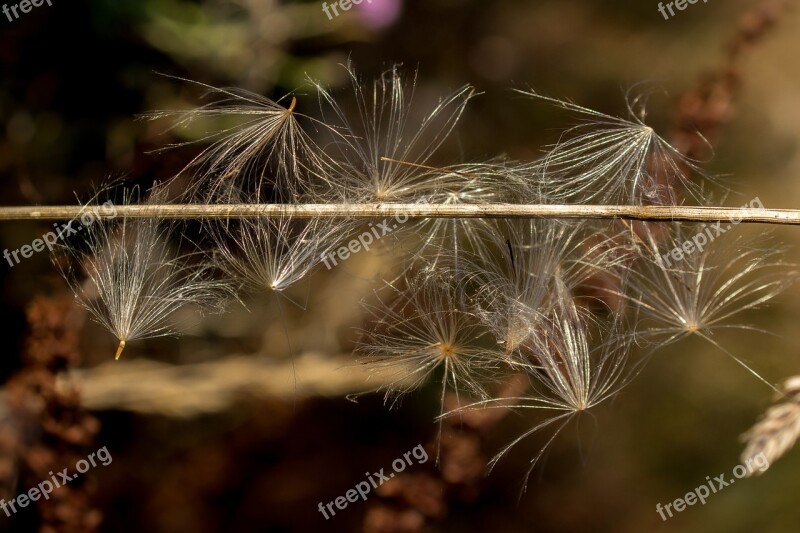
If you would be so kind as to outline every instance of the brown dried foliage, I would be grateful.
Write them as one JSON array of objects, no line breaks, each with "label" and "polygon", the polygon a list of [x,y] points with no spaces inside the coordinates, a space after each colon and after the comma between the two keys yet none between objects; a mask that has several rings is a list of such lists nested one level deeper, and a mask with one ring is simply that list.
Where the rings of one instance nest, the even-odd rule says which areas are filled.
[{"label": "brown dried foliage", "polygon": [[[70,387],[55,387],[59,372],[77,364],[80,358],[78,347],[80,330],[84,321],[84,313],[69,295],[51,298],[39,296],[30,303],[26,312],[30,330],[23,357],[23,368],[10,378],[6,385],[8,420],[0,432],[0,478],[5,498],[10,499],[52,476],[48,472],[58,472],[67,467],[73,472],[75,463],[85,455],[99,429],[99,421],[82,409],[78,392]],[[36,502],[40,518],[40,531],[44,533],[97,531],[101,521],[101,513],[90,503],[94,488],[89,478],[83,477],[53,490],[49,499],[40,499]]]}]

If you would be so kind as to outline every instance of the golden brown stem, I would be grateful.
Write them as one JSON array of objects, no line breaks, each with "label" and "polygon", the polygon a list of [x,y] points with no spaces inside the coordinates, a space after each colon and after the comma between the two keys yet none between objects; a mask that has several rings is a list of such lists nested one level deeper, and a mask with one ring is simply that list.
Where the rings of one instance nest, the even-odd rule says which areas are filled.
[{"label": "golden brown stem", "polygon": [[763,223],[785,225],[800,225],[800,209],[770,209],[746,208],[669,206],[520,204],[464,204],[373,203],[369,204],[178,204],[118,205],[110,212],[78,205],[50,206],[0,207],[0,220],[66,220],[76,218],[89,211],[98,218],[219,219],[254,218],[262,217],[308,219],[319,218],[380,218],[403,215],[413,218],[560,219],[618,219],[650,221]]}]

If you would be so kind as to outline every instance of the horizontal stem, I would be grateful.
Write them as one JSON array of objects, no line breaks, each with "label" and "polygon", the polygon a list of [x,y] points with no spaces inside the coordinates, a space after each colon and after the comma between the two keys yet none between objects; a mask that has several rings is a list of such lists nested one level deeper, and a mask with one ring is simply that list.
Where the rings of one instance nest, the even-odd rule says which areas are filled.
[{"label": "horizontal stem", "polygon": [[800,209],[774,209],[668,206],[605,205],[556,205],[490,204],[481,205],[399,204],[379,204],[168,204],[160,205],[74,206],[0,207],[0,221],[15,220],[64,220],[76,218],[89,211],[102,218],[115,218],[214,219],[270,217],[321,218],[376,218],[398,216],[413,218],[497,218],[514,219],[523,218],[574,219],[623,219],[647,221],[677,221],[696,222],[739,221],[746,223],[760,223],[790,225],[800,225]]}]

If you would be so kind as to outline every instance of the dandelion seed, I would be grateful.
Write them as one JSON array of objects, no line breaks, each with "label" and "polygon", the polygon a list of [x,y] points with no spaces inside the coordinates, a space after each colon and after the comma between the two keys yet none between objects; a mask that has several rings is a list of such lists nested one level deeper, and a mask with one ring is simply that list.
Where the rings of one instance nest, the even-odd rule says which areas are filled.
[{"label": "dandelion seed", "polygon": [[[432,193],[429,200],[432,204],[443,205],[484,205],[492,203],[511,203],[520,200],[520,190],[525,187],[516,177],[513,166],[502,160],[485,163],[459,165],[442,170],[442,174],[431,180]],[[410,229],[420,235],[422,242],[413,258],[421,258],[428,264],[430,269],[435,269],[444,258],[453,259],[453,267],[457,272],[460,268],[459,264],[466,253],[472,253],[480,256],[488,254],[486,235],[492,231],[494,225],[488,219],[446,219],[435,218],[421,220]]]},{"label": "dandelion seed", "polygon": [[[485,333],[474,315],[459,310],[453,279],[441,275],[435,277],[425,276],[409,281],[406,290],[400,290],[392,284],[386,285],[392,301],[366,306],[371,316],[371,326],[363,331],[357,351],[364,357],[360,360],[373,372],[385,378],[385,400],[395,402],[404,394],[420,386],[441,372],[440,414],[443,409],[448,388],[459,398],[466,392],[471,398],[487,398],[485,385],[499,369],[500,361],[499,353],[491,348],[480,347],[480,339]],[[440,421],[437,443],[441,445],[442,425]]]},{"label": "dandelion seed", "polygon": [[[516,166],[502,158],[484,163],[463,164],[442,168],[383,158],[395,164],[422,168],[430,172],[427,197],[416,203],[430,203],[434,205],[480,205],[493,203],[508,203],[519,201],[526,185],[515,174]],[[413,266],[423,265],[427,270],[434,271],[441,267],[452,267],[457,277],[461,269],[459,264],[463,255],[471,253],[482,255],[488,254],[485,235],[491,232],[494,225],[487,219],[462,219],[424,218],[402,226],[404,231],[398,232],[393,236],[406,237],[410,241],[403,254]]]},{"label": "dandelion seed", "polygon": [[474,315],[458,309],[454,280],[441,274],[433,277],[427,276],[405,281],[408,286],[402,290],[391,284],[386,287],[389,297],[376,305],[365,305],[371,317],[369,329],[363,330],[357,351],[364,356],[362,360],[373,372],[388,376],[387,399],[415,389],[427,381],[438,370],[442,371],[442,398],[448,385],[456,394],[463,390],[475,397],[486,397],[482,379],[486,378],[487,372],[499,368],[497,353],[475,345],[485,333]]},{"label": "dandelion seed", "polygon": [[529,375],[531,390],[526,396],[483,400],[445,414],[450,416],[464,409],[497,408],[528,409],[544,413],[545,418],[501,449],[490,462],[490,469],[515,446],[525,439],[551,426],[557,426],[546,442],[532,459],[525,477],[526,481],[539,459],[570,420],[606,401],[620,391],[633,375],[632,370],[627,364],[631,343],[622,333],[616,316],[606,331],[602,342],[595,347],[591,346],[587,319],[570,300],[563,300],[558,306],[535,323],[528,341],[521,347],[529,363],[523,366]]},{"label": "dandelion seed", "polygon": [[254,195],[259,201],[270,201],[274,199],[295,201],[303,194],[307,194],[327,183],[330,166],[320,148],[316,146],[300,125],[296,111],[297,99],[293,95],[287,107],[257,94],[238,89],[224,89],[198,84],[209,90],[207,96],[218,98],[199,108],[186,111],[164,111],[152,113],[146,116],[151,119],[178,117],[173,128],[185,128],[194,123],[221,123],[218,128],[207,131],[200,139],[168,146],[167,149],[188,144],[211,143],[184,168],[184,172],[190,172],[197,181],[191,192],[204,194],[211,201],[230,200],[230,196],[242,193]]},{"label": "dandelion seed", "polygon": [[[202,309],[219,308],[228,288],[226,284],[212,280],[212,266],[197,253],[180,254],[166,241],[175,228],[173,224],[167,224],[155,218],[141,219],[124,219],[111,221],[97,220],[82,229],[87,234],[88,258],[74,246],[67,246],[66,251],[72,256],[82,260],[87,283],[83,282],[81,274],[68,266],[62,273],[82,305],[89,311],[93,318],[113,334],[120,341],[114,357],[118,359],[131,341],[175,334],[174,326],[170,321],[172,314],[184,305],[194,305]],[[156,204],[166,202],[166,192],[163,187],[155,186],[147,202]],[[126,202],[130,202],[139,195],[135,188],[126,195]]]},{"label": "dandelion seed", "polygon": [[609,116],[582,106],[540,95],[534,92],[518,91],[527,96],[548,102],[574,113],[583,118],[586,122],[567,131],[562,139],[536,167],[537,184],[545,190],[548,197],[563,201],[597,201],[605,203],[627,203],[639,204],[645,201],[652,203],[675,203],[678,197],[675,187],[680,187],[704,204],[703,187],[689,175],[696,174],[709,179],[694,162],[684,156],[646,125],[640,117],[645,113],[634,110],[639,98],[628,102],[628,119]]},{"label": "dandelion seed", "polygon": [[297,220],[290,217],[271,218],[259,217],[208,224],[213,236],[218,245],[219,265],[230,279],[238,281],[250,290],[280,293],[307,276],[317,268],[325,257],[336,247],[352,225],[348,220],[324,219]]},{"label": "dandelion seed", "polygon": [[[315,82],[323,109],[323,119],[335,133],[330,143],[326,144],[326,150],[337,163],[342,186],[347,189],[349,200],[357,202],[385,201],[390,202],[423,200],[431,193],[429,178],[437,173],[425,167],[453,130],[469,100],[475,93],[473,87],[465,86],[442,100],[419,122],[412,119],[415,79],[408,83],[401,78],[399,66],[395,66],[372,84],[371,91],[365,87],[349,63],[345,67],[352,83],[357,113],[349,115],[330,92]],[[393,161],[409,162],[417,165],[397,164]]]},{"label": "dandelion seed", "polygon": [[[728,328],[761,331],[749,325],[735,322],[735,317],[747,310],[757,308],[775,298],[793,282],[794,273],[789,265],[778,260],[784,250],[758,248],[748,245],[742,238],[723,235],[699,249],[683,255],[679,265],[665,258],[673,248],[683,249],[683,243],[692,242],[691,231],[680,225],[675,225],[674,234],[660,247],[653,230],[644,225],[644,234],[647,250],[640,264],[625,271],[624,290],[614,292],[631,302],[643,319],[638,332],[643,338],[657,341],[660,347],[692,335],[698,336],[721,350],[770,387],[775,388],[739,358],[728,351],[713,339],[713,331]],[[662,256],[658,250],[668,252]]]},{"label": "dandelion seed", "polygon": [[478,287],[475,298],[477,313],[504,346],[509,359],[530,336],[539,320],[573,298],[575,291],[590,277],[613,268],[619,261],[616,247],[609,244],[609,239],[591,240],[584,233],[585,227],[580,224],[564,224],[557,221],[542,220],[504,221],[490,236],[495,254],[479,256],[467,265],[470,283]]}]

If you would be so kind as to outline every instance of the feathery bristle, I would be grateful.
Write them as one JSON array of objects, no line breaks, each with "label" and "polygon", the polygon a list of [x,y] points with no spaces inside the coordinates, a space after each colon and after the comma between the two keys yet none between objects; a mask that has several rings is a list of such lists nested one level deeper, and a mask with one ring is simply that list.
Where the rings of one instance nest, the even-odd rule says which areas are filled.
[{"label": "feathery bristle", "polygon": [[[658,348],[692,335],[698,336],[716,347],[770,387],[775,388],[740,358],[729,351],[712,338],[712,331],[720,329],[742,329],[758,331],[755,327],[737,321],[737,316],[750,309],[755,309],[772,300],[793,283],[795,275],[791,265],[779,261],[784,251],[778,248],[755,247],[740,237],[724,234],[715,239],[709,238],[705,227],[675,225],[667,241],[659,242],[653,229],[643,225],[645,249],[640,262],[624,272],[623,289],[612,292],[631,303],[642,319],[636,332],[642,339],[654,340]],[[702,242],[693,238],[691,228],[699,229],[693,236],[702,236],[704,245],[689,252],[685,243]],[[682,250],[680,262],[671,255],[671,250]]]},{"label": "feathery bristle", "polygon": [[486,394],[482,381],[490,370],[497,369],[500,361],[498,353],[480,346],[479,339],[485,334],[475,316],[459,309],[454,280],[442,275],[403,280],[408,286],[403,290],[390,283],[385,290],[390,294],[377,305],[364,304],[371,316],[371,326],[363,330],[357,351],[364,356],[362,360],[372,371],[390,375],[386,398],[414,389],[423,384],[438,370],[442,371],[442,396],[447,386],[457,393],[467,391],[472,397],[485,398]]},{"label": "feathery bristle", "polygon": [[530,409],[545,415],[543,420],[538,421],[528,430],[501,449],[490,462],[491,467],[523,440],[553,425],[557,426],[545,444],[531,460],[526,476],[526,480],[540,458],[555,438],[572,418],[606,401],[620,391],[633,375],[632,368],[627,363],[631,347],[630,340],[620,333],[620,324],[615,316],[598,345],[591,346],[587,318],[569,299],[565,301],[533,325],[529,340],[521,347],[522,355],[529,362],[517,365],[527,372],[532,388],[527,396],[482,400],[445,414],[449,416],[465,409],[486,408],[510,408],[514,410]]},{"label": "feathery bristle", "polygon": [[208,225],[217,244],[219,253],[218,266],[232,279],[241,281],[247,289],[256,291],[281,292],[304,278],[316,269],[328,253],[337,247],[352,224],[346,220],[327,219],[295,220],[290,217],[274,218],[260,217],[220,222],[209,222]]},{"label": "feathery bristle", "polygon": [[217,98],[212,102],[198,108],[185,111],[160,111],[146,115],[149,119],[178,118],[171,129],[186,129],[198,121],[206,129],[199,139],[168,146],[167,149],[188,144],[211,143],[184,167],[184,172],[191,174],[193,182],[191,192],[209,201],[228,201],[231,194],[245,193],[253,195],[260,201],[296,201],[301,195],[313,193],[319,186],[325,186],[330,167],[324,155],[300,125],[296,111],[297,99],[293,95],[288,107],[260,95],[239,89],[216,88],[203,84],[197,84],[209,90],[207,96]]},{"label": "feathery bristle", "polygon": [[526,341],[540,319],[573,298],[576,290],[591,276],[614,267],[618,260],[615,247],[607,245],[607,240],[592,242],[585,225],[546,220],[502,221],[489,236],[493,253],[477,257],[466,265],[470,283],[476,286],[476,312],[505,347],[507,354],[512,354]]},{"label": "feathery bristle", "polygon": [[[414,98],[415,78],[410,81],[403,80],[399,67],[395,66],[372,84],[371,89],[359,79],[352,66],[348,64],[344,67],[352,83],[356,109],[355,113],[348,113],[332,94],[318,82],[313,82],[319,94],[323,121],[330,126],[331,140],[325,144],[328,155],[337,162],[338,177],[350,200],[356,202],[383,201],[387,202],[418,201],[428,198],[431,191],[429,179],[439,172],[425,168],[455,127],[468,102],[475,94],[473,87],[465,86],[443,99],[421,120],[413,120],[411,111]],[[394,161],[408,162],[412,164],[399,164]]]},{"label": "feathery bristle", "polygon": [[644,111],[635,112],[639,98],[628,102],[629,119],[615,117],[575,104],[543,96],[532,91],[517,91],[524,95],[551,103],[583,118],[585,122],[568,130],[558,144],[536,165],[536,181],[548,197],[562,201],[617,203],[675,203],[680,196],[675,191],[680,187],[704,204],[703,184],[691,179],[693,174],[708,180],[709,176],[703,173],[695,163],[684,156],[643,122]]},{"label": "feathery bristle", "polygon": [[[227,284],[213,280],[211,276],[212,267],[195,253],[179,254],[167,240],[175,228],[174,224],[166,223],[155,218],[141,219],[123,219],[116,220],[97,220],[83,228],[86,233],[89,250],[87,256],[68,246],[67,251],[83,261],[89,286],[82,281],[80,273],[68,268],[62,272],[81,303],[86,307],[95,320],[107,328],[119,341],[115,357],[119,358],[127,344],[135,340],[175,334],[175,330],[170,322],[171,314],[184,305],[194,305],[204,308],[218,306],[228,291]],[[155,185],[148,199],[149,203],[163,203],[166,198],[166,189]],[[125,195],[129,203],[138,196],[138,188]]]}]

